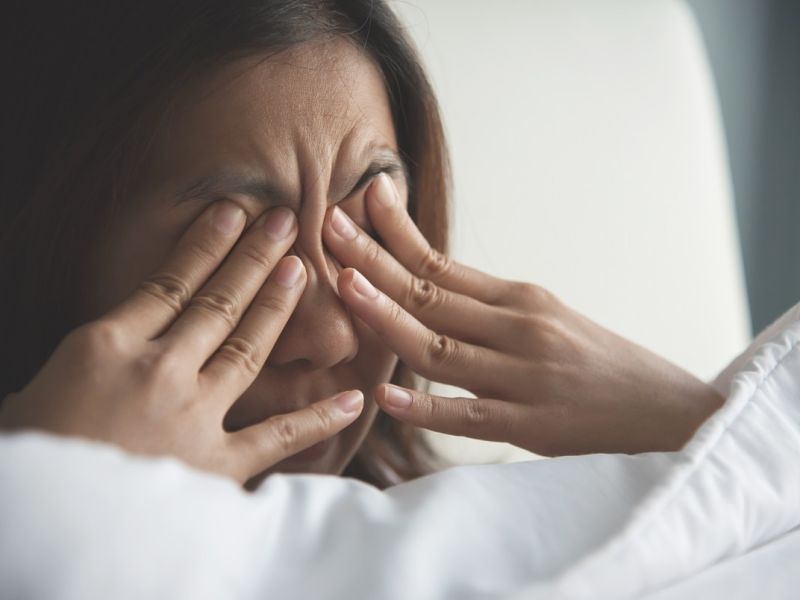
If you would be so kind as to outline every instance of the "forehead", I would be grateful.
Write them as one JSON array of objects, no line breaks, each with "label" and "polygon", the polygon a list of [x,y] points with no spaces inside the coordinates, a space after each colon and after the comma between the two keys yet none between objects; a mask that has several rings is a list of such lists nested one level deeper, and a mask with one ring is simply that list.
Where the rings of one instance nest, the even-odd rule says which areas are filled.
[{"label": "forehead", "polygon": [[370,149],[386,147],[396,150],[397,145],[388,98],[380,70],[364,52],[344,39],[303,44],[278,52],[272,52],[240,59],[221,68],[188,89],[178,102],[159,148],[159,161],[165,168],[164,177],[185,179],[211,171],[221,171],[235,164],[236,171],[263,174],[281,187],[293,188],[311,173],[317,176],[331,175],[337,164],[361,160]]}]

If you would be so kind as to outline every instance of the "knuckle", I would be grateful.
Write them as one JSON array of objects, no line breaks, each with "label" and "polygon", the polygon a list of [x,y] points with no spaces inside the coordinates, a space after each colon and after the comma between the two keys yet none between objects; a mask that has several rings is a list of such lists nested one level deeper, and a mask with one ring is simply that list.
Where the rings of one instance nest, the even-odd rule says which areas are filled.
[{"label": "knuckle", "polygon": [[313,414],[320,431],[325,432],[331,431],[335,427],[335,422],[329,411],[325,408],[317,404],[313,404],[309,407],[311,410],[311,414]]},{"label": "knuckle", "polygon": [[154,297],[159,300],[173,312],[174,316],[178,316],[183,310],[191,298],[191,291],[187,283],[181,278],[172,273],[164,272],[158,272],[145,279],[139,286],[140,290]]},{"label": "knuckle", "polygon": [[263,271],[270,272],[274,268],[276,261],[268,252],[266,252],[260,247],[254,244],[248,244],[241,249],[241,253],[246,259],[255,264],[257,268]]},{"label": "knuckle", "polygon": [[395,302],[391,301],[393,302],[388,302],[388,314],[390,322],[396,325],[401,325],[404,321],[405,313],[401,306]]},{"label": "knuckle", "polygon": [[439,278],[447,274],[452,269],[452,263],[450,258],[441,252],[431,247],[429,247],[418,266],[417,272],[422,277],[428,279],[434,279]]},{"label": "knuckle", "polygon": [[285,297],[271,293],[269,294],[262,294],[257,297],[253,304],[253,307],[258,310],[263,310],[269,313],[280,314],[286,314],[291,312],[291,304]]},{"label": "knuckle", "polygon": [[540,356],[545,357],[562,348],[566,340],[567,335],[559,321],[551,316],[547,315],[531,315],[520,318],[516,323],[516,330],[526,345],[531,344],[538,349]]},{"label": "knuckle", "polygon": [[458,350],[454,339],[446,335],[433,333],[428,344],[428,352],[429,362],[435,365],[443,365],[451,363],[455,361]]},{"label": "knuckle", "polygon": [[366,266],[369,267],[380,265],[381,262],[383,249],[373,240],[368,238],[364,238],[363,243],[363,253]]},{"label": "knuckle", "polygon": [[76,343],[91,355],[104,356],[121,354],[126,346],[126,336],[121,327],[111,321],[99,320],[81,326],[70,333],[71,341]]},{"label": "knuckle", "polygon": [[462,418],[465,424],[472,429],[483,429],[491,420],[493,416],[490,409],[486,405],[476,401],[465,401],[462,406]]},{"label": "knuckle", "polygon": [[208,311],[223,319],[231,329],[236,325],[238,316],[241,309],[241,296],[233,289],[218,288],[203,291],[199,293],[191,300],[190,307]]},{"label": "knuckle", "polygon": [[554,294],[547,289],[539,285],[529,283],[527,288],[529,297],[540,306],[548,306],[554,303],[555,299]]},{"label": "knuckle", "polygon": [[446,409],[444,405],[440,402],[438,398],[427,392],[418,392],[418,394],[414,401],[416,405],[422,408],[428,415],[432,422],[436,423],[448,421],[452,416]]},{"label": "knuckle", "polygon": [[181,368],[181,361],[179,356],[173,351],[161,350],[139,354],[134,361],[134,369],[148,379],[154,379],[159,382],[178,381]]},{"label": "knuckle", "polygon": [[194,261],[198,261],[205,264],[214,264],[217,259],[216,253],[213,247],[205,238],[198,237],[192,239],[187,242],[187,251],[191,254]]},{"label": "knuckle", "polygon": [[527,282],[511,282],[510,296],[516,301],[524,306],[542,310],[555,304],[555,296],[547,289],[539,285]]},{"label": "knuckle", "polygon": [[409,306],[416,310],[429,309],[435,308],[441,304],[443,299],[443,294],[440,288],[427,279],[414,277],[409,288],[407,300]]},{"label": "knuckle", "polygon": [[281,452],[287,455],[295,453],[297,447],[300,440],[301,433],[299,427],[293,420],[286,416],[281,415],[273,418],[273,432],[274,438]]},{"label": "knuckle", "polygon": [[261,362],[258,355],[258,351],[252,343],[241,337],[237,336],[233,336],[226,339],[217,351],[217,358],[229,363],[238,369],[242,370],[248,377],[253,378],[261,371]]}]

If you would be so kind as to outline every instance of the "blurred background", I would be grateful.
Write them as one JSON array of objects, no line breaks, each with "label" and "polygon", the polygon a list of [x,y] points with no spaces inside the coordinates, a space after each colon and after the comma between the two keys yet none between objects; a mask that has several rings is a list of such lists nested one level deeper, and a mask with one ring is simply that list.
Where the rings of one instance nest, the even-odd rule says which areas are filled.
[{"label": "blurred background", "polygon": [[689,4],[699,24],[711,65],[726,133],[753,330],[757,333],[788,308],[800,300],[800,237],[794,229],[800,222],[800,3],[795,0],[691,0]]},{"label": "blurred background", "polygon": [[[800,212],[800,3],[795,0],[508,0],[488,3],[477,0],[407,0],[393,3],[420,49],[440,99],[453,159],[454,201],[453,253],[458,259],[502,277],[539,283],[597,322],[662,355],[704,379],[710,380],[763,328],[800,299],[800,236],[793,234]],[[446,436],[432,436],[445,454],[458,462],[513,460],[528,456],[505,445],[474,443]],[[437,384],[435,391],[447,395],[469,395],[462,390]]]}]

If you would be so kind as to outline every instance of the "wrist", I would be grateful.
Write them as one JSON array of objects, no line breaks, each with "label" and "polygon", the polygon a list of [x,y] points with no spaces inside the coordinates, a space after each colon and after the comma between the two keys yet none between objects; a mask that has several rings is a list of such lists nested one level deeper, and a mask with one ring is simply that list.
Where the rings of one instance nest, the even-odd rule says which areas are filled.
[{"label": "wrist", "polygon": [[690,440],[707,419],[719,409],[725,403],[725,399],[717,390],[707,383],[697,380],[697,384],[694,388],[693,393],[687,395],[687,404],[682,437],[679,441],[679,448],[681,448]]}]

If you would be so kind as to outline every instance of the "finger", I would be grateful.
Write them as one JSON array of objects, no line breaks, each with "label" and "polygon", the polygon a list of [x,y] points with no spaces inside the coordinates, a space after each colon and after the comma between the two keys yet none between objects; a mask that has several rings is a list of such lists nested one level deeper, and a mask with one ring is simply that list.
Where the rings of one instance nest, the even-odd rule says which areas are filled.
[{"label": "finger", "polygon": [[487,304],[500,304],[505,295],[510,283],[453,260],[431,247],[414,222],[401,201],[394,183],[386,172],[377,176],[366,192],[366,202],[368,217],[390,253],[395,256],[409,271],[420,278],[429,280],[441,287],[476,299]]},{"label": "finger", "polygon": [[180,315],[198,288],[203,284],[219,265],[235,243],[246,222],[244,210],[232,201],[224,200],[211,205],[188,229],[181,237],[174,250],[161,267],[141,282],[134,292],[110,311],[107,316],[148,340],[157,336]]},{"label": "finger", "polygon": [[[290,248],[295,238],[297,230],[294,212],[282,207],[271,211],[251,227],[216,273],[193,297],[184,312],[162,337],[161,342],[167,347],[180,347],[187,357],[194,360],[199,367],[215,352],[231,333],[238,323],[244,311],[248,307],[268,276],[281,258]],[[277,296],[268,296],[277,300],[284,298],[285,294]]]},{"label": "finger", "polygon": [[356,419],[363,408],[363,393],[357,390],[352,390],[318,402],[295,412],[275,416],[229,435],[233,452],[244,457],[250,477],[257,475],[280,461],[336,434]]},{"label": "finger", "polygon": [[399,420],[418,426],[444,433],[492,441],[515,443],[520,439],[519,428],[524,427],[529,429],[531,425],[519,406],[511,403],[492,399],[456,397],[447,398],[388,384],[383,384],[376,389],[375,397],[376,403],[385,411]]},{"label": "finger", "polygon": [[[338,206],[334,208],[327,217],[323,235],[326,242],[342,264],[355,268],[408,311],[430,328],[475,344],[493,346],[497,331],[503,327],[503,322],[507,317],[504,310],[484,303],[471,297],[450,291],[427,279],[414,275],[393,256],[362,230]],[[481,323],[483,327],[476,327],[476,323]]]},{"label": "finger", "polygon": [[200,377],[207,381],[206,385],[219,390],[219,394],[211,393],[212,397],[221,395],[229,400],[225,405],[226,410],[251,384],[261,370],[277,340],[294,310],[302,294],[306,278],[306,272],[301,260],[296,255],[283,258],[267,282],[259,292],[235,330],[219,347],[200,370]]},{"label": "finger", "polygon": [[423,377],[468,389],[474,392],[491,390],[495,393],[513,393],[515,381],[525,365],[519,359],[504,355],[492,349],[477,346],[432,331],[390,298],[372,285],[364,276],[354,269],[346,267],[338,277],[338,287],[340,296],[354,314],[366,323],[401,360]]}]

